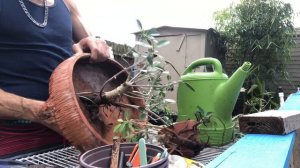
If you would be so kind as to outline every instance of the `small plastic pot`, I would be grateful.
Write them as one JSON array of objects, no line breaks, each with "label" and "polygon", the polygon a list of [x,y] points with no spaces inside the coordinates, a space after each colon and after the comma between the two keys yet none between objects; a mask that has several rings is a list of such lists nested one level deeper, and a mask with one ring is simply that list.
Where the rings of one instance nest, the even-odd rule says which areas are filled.
[{"label": "small plastic pot", "polygon": [[[91,150],[87,151],[80,156],[80,165],[85,168],[105,168],[110,167],[111,158],[112,150],[112,145],[105,145],[107,146],[103,146],[95,148]],[[125,168],[125,166],[133,149],[136,144],[134,143],[121,143],[120,146],[120,152],[124,152],[124,162],[123,164]],[[150,160],[159,153],[163,153],[164,149],[164,148],[154,145],[148,144],[146,145],[147,151],[147,158],[148,162]],[[168,155],[165,155],[167,156],[163,158],[154,163],[148,164],[144,166],[140,166],[140,168],[167,168],[168,166]]]}]

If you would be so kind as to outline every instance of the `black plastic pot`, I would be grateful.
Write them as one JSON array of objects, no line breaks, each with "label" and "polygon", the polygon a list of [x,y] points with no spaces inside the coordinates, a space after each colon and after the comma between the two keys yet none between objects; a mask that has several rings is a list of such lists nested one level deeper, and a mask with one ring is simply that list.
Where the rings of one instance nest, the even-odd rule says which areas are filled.
[{"label": "black plastic pot", "polygon": [[[103,146],[95,148],[86,152],[80,156],[80,165],[85,168],[106,168],[110,167],[111,158],[112,150],[112,145],[105,145],[107,146]],[[161,147],[153,145],[148,144],[146,145],[147,151],[147,158],[148,162],[150,160],[159,153],[163,153],[164,149]],[[124,164],[122,165],[125,165],[129,158],[131,152],[136,144],[134,143],[121,143],[120,146],[120,152],[124,152],[125,155],[124,160]],[[167,156],[163,158],[158,161],[144,166],[140,166],[140,168],[167,168],[168,166],[168,154]]]}]

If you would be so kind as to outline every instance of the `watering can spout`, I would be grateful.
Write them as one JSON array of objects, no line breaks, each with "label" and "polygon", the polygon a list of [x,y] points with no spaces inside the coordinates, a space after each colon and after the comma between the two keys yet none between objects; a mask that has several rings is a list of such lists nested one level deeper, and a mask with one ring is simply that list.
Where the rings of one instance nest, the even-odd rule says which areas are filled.
[{"label": "watering can spout", "polygon": [[220,113],[216,113],[216,117],[223,119],[225,123],[230,123],[233,110],[243,84],[249,73],[249,71],[251,67],[251,63],[249,62],[245,62],[242,66],[238,68],[230,78],[224,83],[217,88],[216,94],[216,98],[215,100],[217,104],[224,104],[220,106],[216,106],[216,110]]},{"label": "watering can spout", "polygon": [[248,72],[251,67],[251,63],[250,62],[246,62],[240,67],[243,71]]}]

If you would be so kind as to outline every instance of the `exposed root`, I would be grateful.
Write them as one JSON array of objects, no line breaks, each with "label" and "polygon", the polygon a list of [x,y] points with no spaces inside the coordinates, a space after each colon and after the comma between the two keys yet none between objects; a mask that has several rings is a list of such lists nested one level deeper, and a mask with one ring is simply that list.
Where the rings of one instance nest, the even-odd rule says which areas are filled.
[{"label": "exposed root", "polygon": [[133,90],[131,86],[130,87],[131,83],[127,82],[126,82],[122,84],[113,90],[106,92],[105,92],[101,95],[101,99],[103,100],[112,101],[117,97],[122,95],[124,93],[128,91]]},{"label": "exposed root", "polygon": [[207,144],[201,144],[199,141],[199,136],[198,132],[197,127],[200,123],[196,121],[190,120],[187,121],[178,123],[176,123],[166,128],[163,128],[159,133],[159,141],[163,143],[168,149],[168,153],[175,154],[190,158],[196,156],[203,148],[207,146]]}]

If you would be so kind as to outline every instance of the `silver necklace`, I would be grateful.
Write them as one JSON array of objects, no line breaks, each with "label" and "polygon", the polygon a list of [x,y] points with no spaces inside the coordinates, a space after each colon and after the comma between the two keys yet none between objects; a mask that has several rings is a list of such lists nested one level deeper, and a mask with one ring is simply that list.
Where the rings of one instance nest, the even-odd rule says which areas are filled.
[{"label": "silver necklace", "polygon": [[24,3],[23,0],[19,0],[19,2],[22,8],[26,15],[33,23],[39,27],[43,28],[46,27],[48,20],[48,9],[47,0],[44,0],[44,9],[45,7],[44,19],[43,23],[40,23],[35,20],[29,12]]}]

